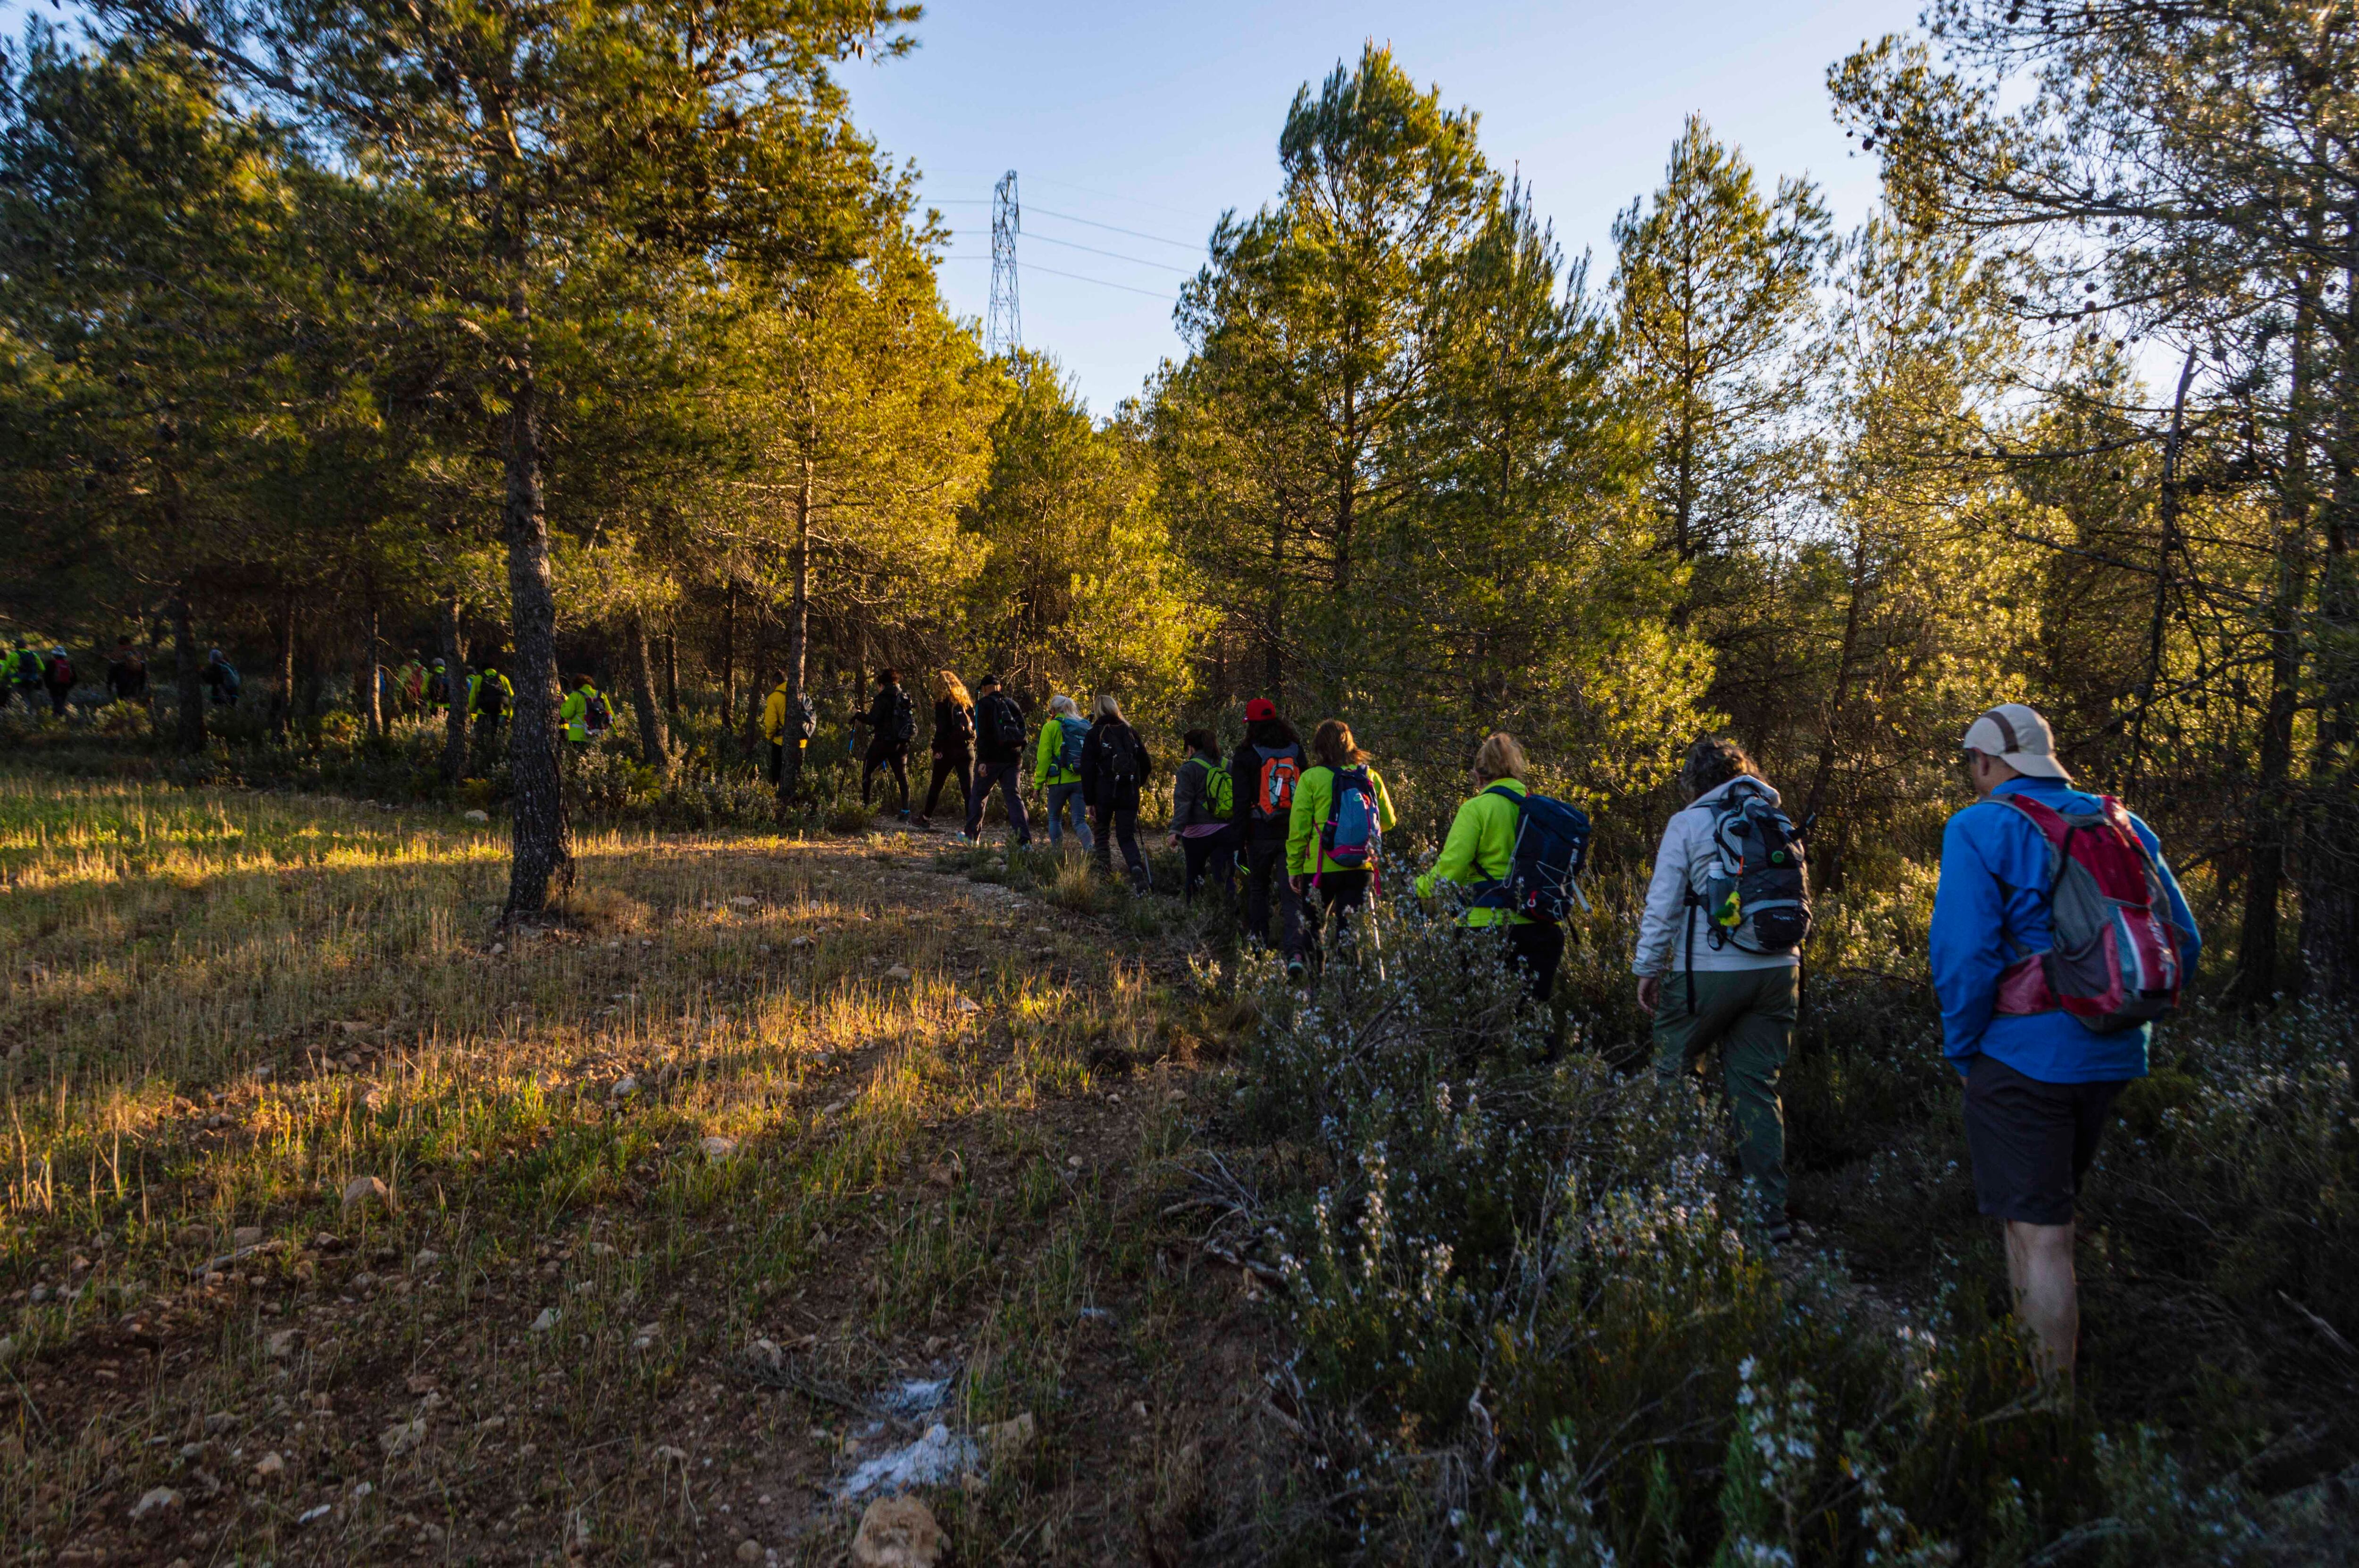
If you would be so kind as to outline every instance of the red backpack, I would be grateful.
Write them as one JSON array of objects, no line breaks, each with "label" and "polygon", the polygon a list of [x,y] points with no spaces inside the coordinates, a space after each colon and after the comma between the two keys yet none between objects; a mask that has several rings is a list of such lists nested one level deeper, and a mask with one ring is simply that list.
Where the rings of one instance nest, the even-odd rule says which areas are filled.
[{"label": "red backpack", "polygon": [[2022,956],[2001,974],[1995,1011],[2004,1014],[2026,1014],[2062,1010],[2099,1034],[2134,1028],[2175,1010],[2185,978],[2161,871],[2116,798],[2104,795],[2098,812],[2061,814],[2034,799],[2009,794],[1993,797],[2022,814],[2041,834],[2049,847],[2048,903],[2053,946],[2048,952]]}]

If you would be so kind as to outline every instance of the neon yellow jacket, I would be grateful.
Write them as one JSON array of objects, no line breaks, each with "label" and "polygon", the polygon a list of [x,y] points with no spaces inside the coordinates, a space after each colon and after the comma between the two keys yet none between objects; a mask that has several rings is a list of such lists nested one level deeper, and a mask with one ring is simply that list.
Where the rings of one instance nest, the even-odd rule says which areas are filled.
[{"label": "neon yellow jacket", "polygon": [[[1520,810],[1515,803],[1486,791],[1462,803],[1436,863],[1415,882],[1419,897],[1432,897],[1438,882],[1449,882],[1470,895],[1478,882],[1504,879],[1510,868]],[[1489,907],[1466,909],[1462,923],[1474,928],[1499,924],[1503,917],[1515,924],[1531,924],[1531,917]],[[1527,787],[1510,777],[1495,784],[1522,797]]]},{"label": "neon yellow jacket", "polygon": [[[513,685],[502,672],[491,671],[491,678],[496,682],[502,694],[504,712],[513,712],[515,696]],[[477,672],[470,676],[468,686],[469,710],[472,715],[483,712],[478,697],[484,672]]]},{"label": "neon yellow jacket", "polygon": [[564,727],[566,740],[571,743],[588,744],[592,738],[588,727],[588,698],[593,688],[585,684],[566,694],[560,704],[559,717]]},{"label": "neon yellow jacket", "polygon": [[1060,717],[1052,714],[1043,725],[1036,747],[1036,784],[1044,789],[1049,786],[1080,783],[1078,771],[1065,769],[1061,764],[1063,736]]},{"label": "neon yellow jacket", "polygon": [[[1326,869],[1326,858],[1319,847],[1320,834],[1332,807],[1335,771],[1321,764],[1306,768],[1298,781],[1292,803],[1288,840],[1288,875],[1315,875]],[[1371,766],[1366,770],[1376,803],[1378,826],[1390,831],[1397,820],[1385,782]]]},{"label": "neon yellow jacket", "polygon": [[788,683],[782,682],[771,691],[766,700],[761,718],[762,730],[768,743],[782,745],[786,735],[788,692]]}]

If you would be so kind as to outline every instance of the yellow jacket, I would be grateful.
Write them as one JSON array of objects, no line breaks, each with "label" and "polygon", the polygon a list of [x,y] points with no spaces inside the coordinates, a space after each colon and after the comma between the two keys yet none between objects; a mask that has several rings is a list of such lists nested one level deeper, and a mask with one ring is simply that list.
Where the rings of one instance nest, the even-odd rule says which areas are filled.
[{"label": "yellow jacket", "polygon": [[[1299,778],[1292,802],[1288,841],[1288,872],[1289,876],[1313,875],[1324,871],[1328,865],[1320,843],[1321,833],[1333,805],[1335,771],[1321,764],[1307,768]],[[1396,824],[1396,815],[1383,779],[1372,767],[1365,767],[1376,805],[1379,828],[1389,831]]]},{"label": "yellow jacket", "polygon": [[[1432,868],[1416,880],[1416,891],[1420,897],[1432,897],[1438,882],[1451,883],[1471,896],[1479,882],[1502,881],[1511,868],[1516,835],[1521,814],[1518,805],[1486,790],[1461,804],[1441,851]],[[1504,916],[1516,924],[1531,924],[1531,917],[1495,908],[1478,907],[1465,910],[1462,922],[1472,927],[1486,927],[1499,923]],[[1520,798],[1527,787],[1513,778],[1498,780],[1493,787],[1506,789]]]},{"label": "yellow jacket", "polygon": [[786,736],[788,693],[788,684],[782,681],[766,697],[761,718],[761,728],[766,738],[771,744],[782,744]]}]

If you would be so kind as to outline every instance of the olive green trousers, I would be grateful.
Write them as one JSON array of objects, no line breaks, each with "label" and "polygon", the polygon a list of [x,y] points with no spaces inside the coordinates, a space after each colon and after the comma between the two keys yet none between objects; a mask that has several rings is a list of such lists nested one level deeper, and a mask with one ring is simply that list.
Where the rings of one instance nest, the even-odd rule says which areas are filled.
[{"label": "olive green trousers", "polygon": [[1721,1047],[1723,1080],[1743,1170],[1759,1187],[1766,1222],[1785,1217],[1788,1195],[1780,1080],[1789,1052],[1799,1011],[1799,969],[1787,965],[1756,969],[1695,972],[1692,1009],[1690,1004],[1690,975],[1677,971],[1664,975],[1652,1028],[1658,1074],[1668,1080],[1701,1071],[1713,1046]]}]

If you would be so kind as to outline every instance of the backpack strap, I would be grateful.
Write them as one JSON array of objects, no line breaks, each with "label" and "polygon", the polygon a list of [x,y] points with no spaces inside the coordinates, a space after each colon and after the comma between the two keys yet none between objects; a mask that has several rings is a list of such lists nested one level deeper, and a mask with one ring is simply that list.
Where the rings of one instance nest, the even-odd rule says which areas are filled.
[{"label": "backpack strap", "polygon": [[1989,799],[2011,808],[2031,823],[2047,845],[2050,897],[2056,874],[2067,853],[2071,835],[2076,829],[2064,817],[2044,803],[2013,794],[1993,795]]}]

